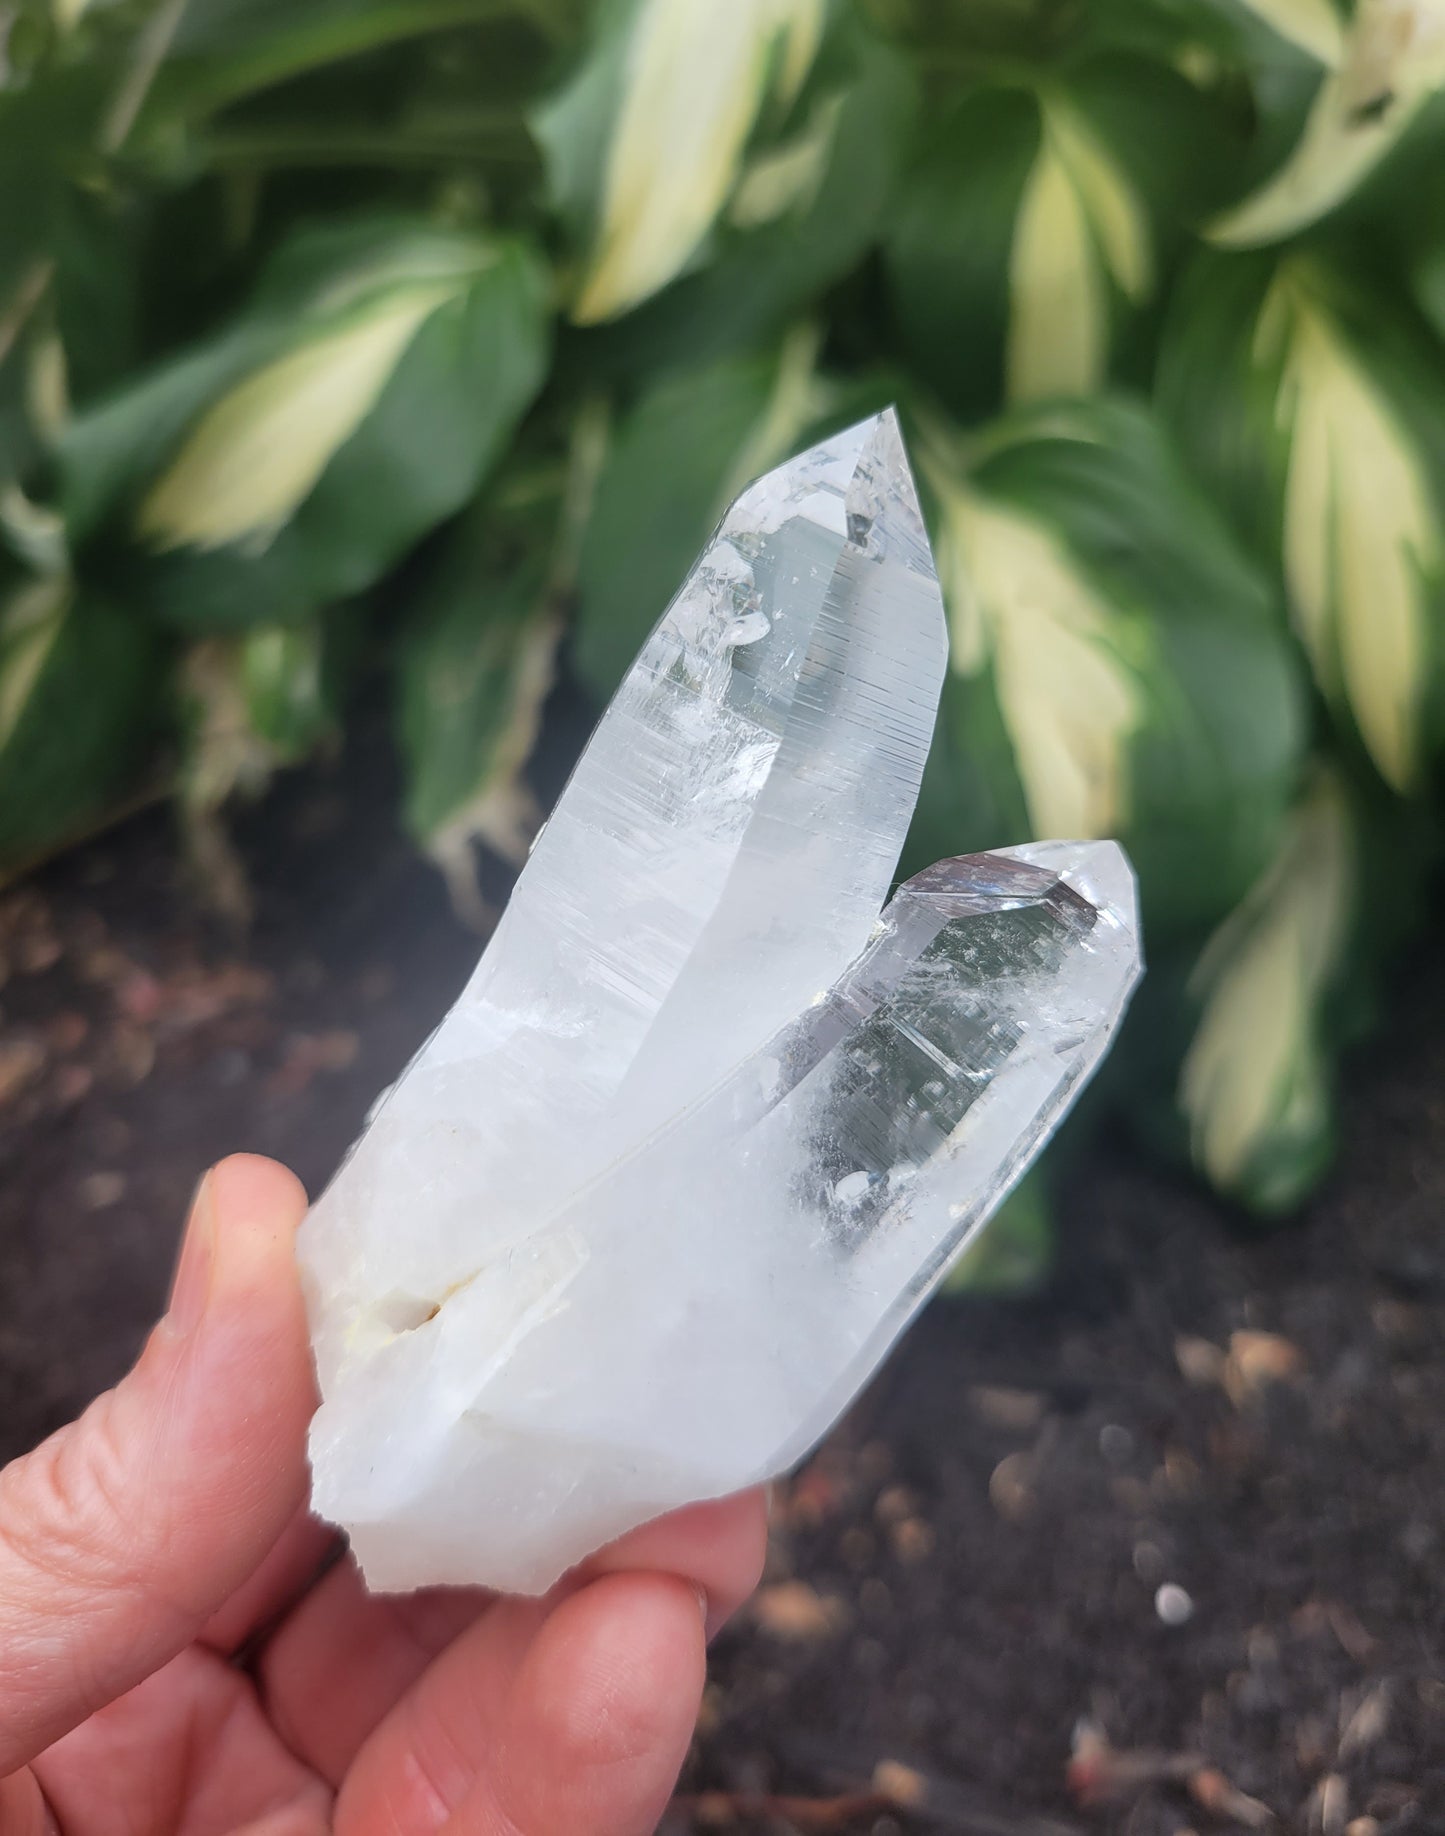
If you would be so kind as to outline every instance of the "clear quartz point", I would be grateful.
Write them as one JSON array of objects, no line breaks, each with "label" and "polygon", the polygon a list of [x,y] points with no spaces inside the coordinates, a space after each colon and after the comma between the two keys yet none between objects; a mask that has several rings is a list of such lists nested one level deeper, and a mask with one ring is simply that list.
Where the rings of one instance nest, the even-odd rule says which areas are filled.
[{"label": "clear quartz point", "polygon": [[1045,844],[945,862],[903,885],[879,917],[918,791],[946,661],[942,603],[897,425],[890,412],[823,443],[751,486],[733,506],[614,699],[536,847],[473,981],[391,1094],[303,1227],[299,1248],[324,1402],[311,1431],[315,1508],[346,1526],[371,1584],[388,1588],[470,1582],[534,1593],[605,1541],[670,1507],[732,1491],[787,1467],[826,1429],[1039,1146],[1102,1054],[1140,968],[1132,874],[1114,844]]}]

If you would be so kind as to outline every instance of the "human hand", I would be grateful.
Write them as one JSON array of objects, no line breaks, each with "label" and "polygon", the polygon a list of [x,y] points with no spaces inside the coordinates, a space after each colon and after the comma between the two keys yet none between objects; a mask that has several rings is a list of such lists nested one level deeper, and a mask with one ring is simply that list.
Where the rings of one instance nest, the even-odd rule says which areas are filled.
[{"label": "human hand", "polygon": [[766,1532],[759,1494],[694,1507],[628,1535],[538,1603],[452,1588],[394,1597],[368,1595],[349,1556],[326,1566],[335,1534],[308,1514],[304,1431],[317,1402],[291,1242],[306,1205],[299,1183],[275,1163],[239,1156],[211,1170],[195,1199],[169,1308],[131,1373],[76,1421],[0,1473],[0,1836],[232,1836],[431,1836],[626,1836],[651,1830],[661,1815],[691,1735],[704,1674],[704,1636],[741,1603],[757,1580]]}]

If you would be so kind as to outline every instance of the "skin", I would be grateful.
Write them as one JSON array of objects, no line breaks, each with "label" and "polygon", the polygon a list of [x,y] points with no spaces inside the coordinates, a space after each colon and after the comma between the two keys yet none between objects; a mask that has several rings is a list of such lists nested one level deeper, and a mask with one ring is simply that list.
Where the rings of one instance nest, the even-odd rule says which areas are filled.
[{"label": "skin", "polygon": [[767,1532],[758,1493],[691,1508],[629,1534],[537,1602],[453,1588],[373,1597],[331,1531],[308,1513],[305,1430],[317,1401],[291,1244],[306,1198],[285,1168],[239,1156],[208,1173],[193,1206],[169,1308],[132,1371],[79,1419],[0,1473],[0,1836],[231,1836],[432,1836],[643,1836],[661,1817],[691,1736],[704,1677],[705,1641],[757,1584]]}]

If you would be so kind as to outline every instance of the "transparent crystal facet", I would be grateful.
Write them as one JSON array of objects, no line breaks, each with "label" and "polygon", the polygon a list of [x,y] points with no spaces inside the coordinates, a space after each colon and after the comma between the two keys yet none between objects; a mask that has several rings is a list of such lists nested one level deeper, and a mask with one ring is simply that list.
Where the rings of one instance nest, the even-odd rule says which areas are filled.
[{"label": "transparent crystal facet", "polygon": [[534,1592],[605,1540],[671,1506],[736,1489],[789,1465],[824,1430],[1040,1143],[1104,1049],[1139,967],[1132,876],[1113,844],[1048,844],[943,863],[906,884],[878,917],[916,797],[945,664],[942,602],[892,414],[850,430],[767,476],[738,499],[618,693],[538,844],[472,983],[391,1095],[304,1227],[300,1244],[323,1398],[311,1437],[317,1509],[347,1525],[370,1581],[383,1587],[471,1581]]}]

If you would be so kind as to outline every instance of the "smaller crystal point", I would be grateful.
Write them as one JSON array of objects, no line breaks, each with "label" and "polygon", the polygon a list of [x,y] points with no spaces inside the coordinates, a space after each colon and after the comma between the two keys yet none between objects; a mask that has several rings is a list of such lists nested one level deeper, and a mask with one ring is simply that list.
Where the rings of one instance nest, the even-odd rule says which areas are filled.
[{"label": "smaller crystal point", "polygon": [[[537,1592],[598,1545],[647,1517],[701,1497],[722,1495],[787,1469],[824,1433],[1041,1144],[1104,1052],[1140,968],[1132,875],[1113,844],[1028,848],[943,862],[900,887],[863,952],[833,987],[706,1097],[600,1175],[537,1229],[527,1254],[454,1299],[413,1335],[415,1364],[444,1388],[470,1391],[461,1414],[426,1449],[405,1383],[375,1395],[371,1433],[408,1447],[383,1480],[373,1460],[331,1459],[321,1507],[346,1521],[369,1578],[381,1587],[486,1575],[489,1584]],[[479,1372],[477,1346],[492,1348]]]},{"label": "smaller crystal point", "polygon": [[733,1491],[785,1469],[822,1434],[1053,1127],[1105,1048],[1140,967],[1132,873],[1112,843],[1048,844],[944,862],[904,885],[879,916],[917,796],[947,659],[943,606],[896,420],[890,412],[834,436],[756,482],[730,509],[600,722],[467,990],[397,1085],[304,1225],[298,1245],[323,1400],[311,1433],[315,1509],[345,1526],[372,1586],[475,1583],[534,1594],[607,1540],[669,1508]]}]

